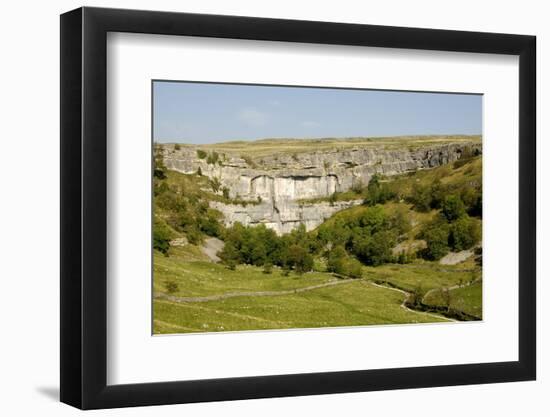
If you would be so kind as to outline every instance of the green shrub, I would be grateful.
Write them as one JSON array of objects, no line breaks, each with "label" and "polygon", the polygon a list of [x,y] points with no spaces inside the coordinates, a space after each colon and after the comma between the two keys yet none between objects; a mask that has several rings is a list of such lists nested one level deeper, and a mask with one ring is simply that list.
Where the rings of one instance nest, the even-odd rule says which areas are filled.
[{"label": "green shrub", "polygon": [[289,248],[288,263],[293,266],[295,270],[298,274],[302,274],[311,271],[313,268],[313,258],[304,247],[295,244]]},{"label": "green shrub", "polygon": [[261,242],[256,241],[250,252],[249,258],[249,262],[254,265],[259,266],[266,264],[267,259],[267,251],[265,245]]},{"label": "green shrub", "polygon": [[387,184],[380,183],[380,178],[378,174],[375,174],[370,180],[367,189],[367,196],[364,201],[364,204],[371,206],[379,204],[383,204],[388,201],[396,197],[395,193],[391,191]]},{"label": "green shrub", "polygon": [[377,266],[387,262],[391,262],[393,258],[391,250],[396,243],[396,235],[394,231],[390,230],[383,230],[370,235],[359,235],[353,238],[353,244],[352,251],[362,262],[368,265]]},{"label": "green shrub", "polygon": [[223,248],[217,255],[226,266],[230,266],[232,264],[236,264],[240,262],[240,255],[237,249],[232,242],[226,242]]},{"label": "green shrub", "polygon": [[154,161],[153,176],[155,179],[162,180],[166,179],[166,173],[167,169],[164,164],[163,155],[163,148],[159,145],[155,144],[154,149]]},{"label": "green shrub", "polygon": [[197,152],[197,157],[200,159],[205,159],[207,156],[207,152],[203,151],[205,150],[197,149],[196,154]]},{"label": "green shrub", "polygon": [[207,163],[213,165],[214,165],[218,162],[219,158],[219,154],[217,152],[213,151],[208,155],[208,156],[206,160]]},{"label": "green shrub", "polygon": [[430,200],[429,204],[431,209],[440,209],[448,193],[448,189],[442,184],[439,178],[436,178],[429,188],[429,192]]},{"label": "green shrub", "polygon": [[327,258],[327,271],[335,273],[341,275],[345,275],[345,262],[348,255],[343,246],[337,246],[330,251],[329,252]]},{"label": "green shrub", "polygon": [[429,185],[413,184],[410,194],[406,199],[414,205],[414,209],[420,212],[427,212],[433,209],[440,209],[445,198],[449,192],[449,187],[443,185],[440,179],[440,176],[444,176],[445,172],[434,179],[434,181]]},{"label": "green shrub", "polygon": [[191,244],[197,245],[201,243],[203,239],[203,237],[199,230],[198,231],[196,227],[190,226],[188,226],[183,229],[188,240]]},{"label": "green shrub", "polygon": [[475,244],[481,240],[481,224],[475,219],[467,216],[463,216],[451,224],[448,240],[449,245],[453,250],[458,251],[464,250],[472,248]]},{"label": "green shrub", "polygon": [[173,281],[167,281],[164,283],[166,291],[170,294],[172,294],[176,293],[179,289],[177,282]]},{"label": "green shrub", "polygon": [[441,212],[446,219],[450,222],[458,219],[461,217],[466,215],[466,211],[462,200],[459,196],[455,195],[450,195],[444,198],[441,209]]},{"label": "green shrub", "polygon": [[411,306],[412,307],[419,306],[422,304],[422,300],[425,294],[421,284],[418,284],[413,290],[409,292],[409,295],[406,301],[407,305]]},{"label": "green shrub", "polygon": [[361,278],[363,273],[362,266],[362,264],[358,261],[355,259],[351,258],[346,262],[345,267],[345,274],[343,275],[346,275],[352,278]]},{"label": "green shrub", "polygon": [[198,221],[200,230],[208,236],[217,237],[221,236],[222,227],[220,221],[220,213],[213,209],[207,209],[206,213],[199,217]]},{"label": "green shrub", "polygon": [[223,187],[222,190],[223,197],[226,199],[229,199],[230,197],[230,191],[228,187]]},{"label": "green shrub", "polygon": [[273,264],[271,262],[268,262],[264,263],[262,272],[265,274],[271,274],[273,269]]},{"label": "green shrub", "polygon": [[170,241],[173,237],[173,233],[165,222],[159,219],[155,218],[153,226],[153,248],[159,251],[167,256],[170,248]]},{"label": "green shrub", "polygon": [[405,207],[399,206],[395,212],[393,216],[391,216],[389,220],[391,228],[396,230],[399,235],[402,235],[409,232],[412,228],[408,211]]},{"label": "green shrub", "polygon": [[396,262],[400,264],[408,264],[413,262],[415,258],[415,253],[411,253],[403,251],[398,254],[398,255],[396,259]]},{"label": "green shrub", "polygon": [[482,218],[482,193],[480,190],[476,190],[475,194],[469,198],[471,199],[464,203],[467,205],[467,211],[470,216]]},{"label": "green shrub", "polygon": [[210,180],[210,184],[212,188],[212,189],[216,194],[220,189],[221,185],[220,180],[216,177],[215,177]]},{"label": "green shrub", "polygon": [[237,262],[234,260],[231,259],[227,261],[226,260],[225,264],[228,269],[232,271],[235,271],[237,266]]},{"label": "green shrub", "polygon": [[431,260],[439,260],[449,252],[448,240],[449,232],[449,226],[442,222],[430,225],[429,228],[423,231],[422,236],[425,239],[427,246],[423,253],[425,258]]},{"label": "green shrub", "polygon": [[411,193],[408,199],[414,206],[415,210],[422,212],[427,212],[431,209],[432,201],[431,191],[430,188],[418,184],[414,184],[412,188]]}]

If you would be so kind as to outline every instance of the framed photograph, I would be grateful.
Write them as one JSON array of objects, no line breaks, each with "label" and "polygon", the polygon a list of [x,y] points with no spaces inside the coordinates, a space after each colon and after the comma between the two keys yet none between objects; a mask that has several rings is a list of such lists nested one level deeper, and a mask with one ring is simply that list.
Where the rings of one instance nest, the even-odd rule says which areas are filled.
[{"label": "framed photograph", "polygon": [[93,8],[81,8],[61,15],[61,401],[82,409],[182,403],[533,380],[536,376],[535,38],[531,36],[227,16]]}]

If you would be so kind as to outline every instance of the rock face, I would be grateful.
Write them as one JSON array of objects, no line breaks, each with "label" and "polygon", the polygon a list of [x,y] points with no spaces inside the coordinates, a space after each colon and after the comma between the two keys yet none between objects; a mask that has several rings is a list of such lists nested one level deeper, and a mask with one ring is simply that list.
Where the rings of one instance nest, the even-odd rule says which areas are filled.
[{"label": "rock face", "polygon": [[226,188],[230,198],[256,203],[243,205],[212,202],[212,206],[223,213],[227,226],[239,221],[244,225],[264,224],[280,234],[288,233],[301,224],[305,224],[307,230],[312,230],[337,211],[359,204],[360,201],[339,202],[331,205],[327,202],[309,203],[304,200],[328,197],[334,193],[346,191],[358,184],[366,185],[375,173],[390,176],[440,166],[460,159],[466,147],[476,153],[481,153],[481,144],[461,142],[406,149],[381,149],[361,147],[305,152],[294,154],[277,153],[259,158],[243,158],[239,155],[225,153],[212,156],[212,151],[200,151],[201,147],[183,146],[178,149],[165,144],[164,161],[166,168],[188,174],[199,172],[220,182],[220,189]]},{"label": "rock face", "polygon": [[335,202],[332,206],[329,202],[311,203],[299,203],[294,200],[265,201],[257,205],[226,204],[212,201],[211,206],[223,213],[226,225],[231,225],[238,222],[246,226],[251,225],[263,224],[267,227],[272,229],[279,235],[288,233],[303,224],[308,231],[313,229],[337,212],[342,210],[362,203],[362,200],[357,200],[342,202]]}]

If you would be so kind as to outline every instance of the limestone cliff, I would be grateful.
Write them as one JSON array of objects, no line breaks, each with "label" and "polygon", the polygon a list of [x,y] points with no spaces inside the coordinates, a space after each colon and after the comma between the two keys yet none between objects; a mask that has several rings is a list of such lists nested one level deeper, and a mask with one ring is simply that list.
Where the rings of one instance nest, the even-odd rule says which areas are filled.
[{"label": "limestone cliff", "polygon": [[462,142],[413,147],[383,148],[354,146],[346,149],[325,149],[296,153],[274,152],[270,155],[251,157],[228,152],[204,151],[201,147],[164,145],[164,162],[167,168],[187,174],[198,172],[220,182],[220,189],[225,188],[231,198],[252,202],[255,204],[224,204],[212,201],[212,206],[222,212],[227,226],[237,222],[247,225],[264,224],[280,234],[287,233],[302,223],[308,230],[312,230],[337,211],[356,205],[361,201],[339,202],[332,205],[326,202],[313,204],[301,202],[304,200],[327,197],[336,192],[346,191],[358,183],[367,184],[375,173],[391,176],[413,171],[432,168],[460,159],[467,147],[469,152],[481,153],[481,142]]}]

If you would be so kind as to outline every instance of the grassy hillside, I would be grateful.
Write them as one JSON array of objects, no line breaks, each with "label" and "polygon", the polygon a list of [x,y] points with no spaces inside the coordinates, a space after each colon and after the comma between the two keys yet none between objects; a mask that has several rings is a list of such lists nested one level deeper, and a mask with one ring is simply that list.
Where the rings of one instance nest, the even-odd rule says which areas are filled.
[{"label": "grassy hillside", "polygon": [[[202,260],[190,261],[188,251],[176,251],[169,258],[155,253],[154,280],[154,291],[158,297],[167,295],[166,282],[176,282],[178,288],[169,295],[176,297],[186,297],[272,291],[282,292],[303,289],[307,290],[295,294],[242,296],[204,302],[179,302],[161,298],[154,299],[154,334],[217,331],[229,331],[255,329],[281,329],[383,324],[440,322],[449,322],[443,317],[409,310],[401,306],[406,296],[399,292],[375,286],[369,279],[354,280],[340,279],[327,272],[311,272],[300,275],[292,273],[286,277],[278,267],[270,274],[265,274],[259,266],[239,265],[234,272],[221,265]],[[322,284],[334,284],[329,286],[308,290],[307,289]]]}]

